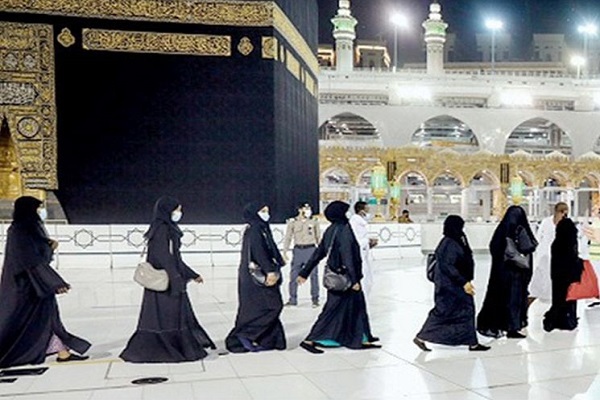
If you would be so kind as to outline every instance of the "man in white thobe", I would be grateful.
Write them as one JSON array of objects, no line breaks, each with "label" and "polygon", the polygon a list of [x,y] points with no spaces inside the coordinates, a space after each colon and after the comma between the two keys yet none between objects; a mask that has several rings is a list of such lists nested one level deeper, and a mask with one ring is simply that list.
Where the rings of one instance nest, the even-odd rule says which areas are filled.
[{"label": "man in white thobe", "polygon": [[370,218],[368,203],[359,200],[354,206],[355,213],[349,220],[352,230],[360,248],[361,254],[363,279],[361,285],[366,298],[369,294],[373,284],[373,274],[370,256],[370,249],[376,245],[377,241],[369,238],[368,221]]},{"label": "man in white thobe", "polygon": [[529,289],[529,304],[538,299],[547,302],[552,302],[551,261],[551,246],[555,238],[556,225],[564,218],[568,217],[569,208],[566,203],[560,202],[554,206],[554,215],[543,219],[536,234],[539,244],[535,253],[533,267],[533,274]]}]

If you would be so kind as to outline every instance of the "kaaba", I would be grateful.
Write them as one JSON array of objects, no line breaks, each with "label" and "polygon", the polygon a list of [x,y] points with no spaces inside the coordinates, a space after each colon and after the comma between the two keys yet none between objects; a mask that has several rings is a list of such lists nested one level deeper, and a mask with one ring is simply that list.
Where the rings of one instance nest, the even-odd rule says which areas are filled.
[{"label": "kaaba", "polygon": [[244,204],[252,200],[269,204],[273,221],[281,221],[293,214],[299,201],[318,205],[317,72],[317,0],[238,1],[212,0],[0,0],[0,116],[5,114],[19,158],[20,178],[25,188],[53,191],[71,224],[148,223],[154,202],[163,194],[177,197],[184,207],[184,223],[230,224],[240,222]]}]

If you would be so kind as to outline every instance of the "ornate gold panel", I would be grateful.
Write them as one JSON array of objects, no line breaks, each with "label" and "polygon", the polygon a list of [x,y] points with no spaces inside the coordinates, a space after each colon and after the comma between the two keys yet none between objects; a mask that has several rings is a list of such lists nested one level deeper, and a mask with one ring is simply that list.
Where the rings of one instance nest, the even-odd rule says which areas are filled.
[{"label": "ornate gold panel", "polygon": [[213,25],[257,27],[266,27],[271,26],[276,29],[295,51],[304,61],[315,77],[318,75],[319,67],[316,55],[287,16],[274,1],[245,1],[223,0],[199,1],[177,0],[16,0],[0,0],[0,9],[11,12],[40,13],[84,17],[168,22]]},{"label": "ornate gold panel", "polygon": [[0,113],[7,115],[9,128],[16,147],[22,181],[26,189],[57,189],[56,121],[54,63],[54,36],[52,26],[48,25],[0,22]]},{"label": "ornate gold panel", "polygon": [[231,37],[225,36],[167,33],[121,31],[90,29],[83,29],[83,48],[89,50],[121,51],[147,53],[181,54],[203,56],[231,56]]},{"label": "ornate gold panel", "polygon": [[273,59],[277,60],[277,55],[278,41],[276,37],[268,36],[270,37],[262,37],[262,59]]}]

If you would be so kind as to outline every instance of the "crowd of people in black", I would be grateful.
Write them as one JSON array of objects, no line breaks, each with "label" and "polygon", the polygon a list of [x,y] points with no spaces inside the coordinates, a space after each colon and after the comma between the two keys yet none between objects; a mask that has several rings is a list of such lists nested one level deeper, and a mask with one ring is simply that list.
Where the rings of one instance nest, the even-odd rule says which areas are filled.
[{"label": "crowd of people in black", "polygon": [[[434,306],[413,342],[423,351],[430,351],[427,342],[452,346],[465,345],[472,351],[485,351],[491,348],[479,343],[477,333],[490,337],[524,338],[523,329],[527,326],[528,286],[533,272],[532,257],[538,244],[522,207],[511,206],[495,231],[490,244],[492,263],[487,291],[480,314],[475,318],[474,285],[475,262],[464,228],[465,223],[460,216],[450,216],[444,221],[443,237],[431,259],[431,279],[435,285]],[[90,343],[69,333],[61,322],[56,295],[68,292],[71,288],[50,265],[58,243],[49,237],[44,226],[45,211],[42,202],[32,197],[20,197],[15,203],[12,224],[8,230],[4,263],[0,284],[0,368],[43,363],[48,355],[57,354],[57,362],[84,361]],[[182,205],[175,198],[163,197],[156,202],[153,220],[145,234],[148,264],[168,280],[166,291],[145,287],[137,327],[120,356],[124,361],[135,363],[173,363],[203,359],[216,346],[196,318],[186,290],[189,282],[203,283],[202,277],[185,263],[180,254],[182,232],[178,225],[182,215]],[[327,259],[323,281],[327,291],[326,304],[300,347],[314,354],[322,354],[326,348],[372,349],[380,348],[379,339],[372,334],[363,287],[363,262],[359,245],[348,218],[349,204],[335,200],[323,211],[329,226],[308,260],[294,276],[299,284],[304,284],[322,260]],[[283,350],[287,347],[285,332],[280,318],[284,305],[281,292],[282,270],[286,263],[274,239],[269,223],[269,206],[263,203],[251,203],[244,208],[245,228],[238,274],[238,307],[234,326],[225,340],[227,351],[238,353]],[[580,280],[582,269],[577,250],[577,230],[573,222],[566,217],[558,222],[551,253],[552,306],[544,318],[544,329],[574,329],[577,325],[576,304],[566,296],[569,285]]]}]

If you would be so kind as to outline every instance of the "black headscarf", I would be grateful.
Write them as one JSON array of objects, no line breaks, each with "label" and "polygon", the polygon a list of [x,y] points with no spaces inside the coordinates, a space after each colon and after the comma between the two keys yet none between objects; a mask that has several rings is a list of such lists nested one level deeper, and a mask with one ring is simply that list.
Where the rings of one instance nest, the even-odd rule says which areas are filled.
[{"label": "black headscarf", "polygon": [[504,253],[506,246],[506,238],[509,237],[517,241],[518,230],[520,226],[525,231],[533,243],[537,243],[534,235],[531,229],[524,208],[514,205],[508,208],[503,218],[494,233],[490,245],[490,247],[492,254],[498,256]]},{"label": "black headscarf", "polygon": [[348,219],[346,214],[350,207],[350,205],[344,202],[340,201],[334,201],[325,208],[324,212],[325,218],[333,224],[343,224],[348,223]]},{"label": "black headscarf", "polygon": [[568,218],[563,218],[557,225],[555,239],[551,245],[552,255],[552,269],[553,279],[559,277],[563,277],[567,278],[569,282],[579,281],[581,276],[583,265],[579,260],[578,251],[578,231],[574,222]]},{"label": "black headscarf", "polygon": [[13,221],[19,223],[37,223],[41,221],[40,217],[37,211],[41,204],[42,206],[42,201],[30,196],[24,196],[17,199],[14,204],[13,217]]},{"label": "black headscarf", "polygon": [[469,281],[474,278],[474,262],[472,254],[473,254],[463,229],[465,224],[464,220],[460,216],[454,215],[450,215],[444,220],[443,235],[446,237],[458,243],[464,251],[464,256],[457,260],[456,266],[460,273]]},{"label": "black headscarf", "polygon": [[257,213],[267,205],[265,202],[251,202],[246,205],[243,212],[243,218],[245,222],[254,227],[258,227],[265,238],[267,247],[272,257],[282,262],[280,253],[277,248],[277,244],[275,243],[269,223],[261,218]]},{"label": "black headscarf", "polygon": [[463,230],[465,223],[463,219],[459,216],[455,215],[449,215],[444,222],[443,233],[444,236],[454,240],[465,250],[466,254],[470,255],[472,254],[472,250],[469,245],[466,235]]},{"label": "black headscarf", "polygon": [[153,214],[153,220],[148,231],[143,235],[147,239],[151,239],[159,225],[166,224],[169,226],[169,230],[171,237],[178,238],[182,237],[183,233],[177,224],[178,223],[172,221],[171,216],[173,211],[178,208],[181,204],[177,199],[169,196],[160,197],[155,204]]},{"label": "black headscarf", "polygon": [[13,224],[22,227],[31,233],[46,239],[49,238],[47,234],[37,210],[44,203],[36,198],[29,196],[23,196],[15,200],[13,214]]}]

